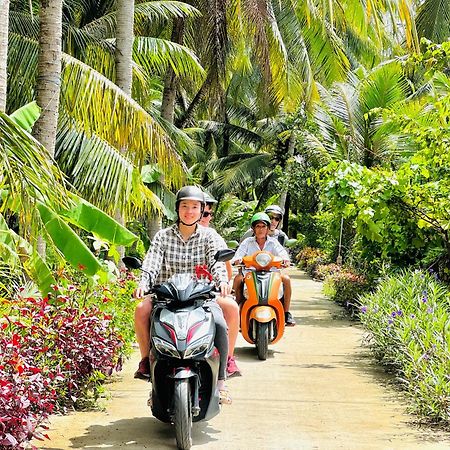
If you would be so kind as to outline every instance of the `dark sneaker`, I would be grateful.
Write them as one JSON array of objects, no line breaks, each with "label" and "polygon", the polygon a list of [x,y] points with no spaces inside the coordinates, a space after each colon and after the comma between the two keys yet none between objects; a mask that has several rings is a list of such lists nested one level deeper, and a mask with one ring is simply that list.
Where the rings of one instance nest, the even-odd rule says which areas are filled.
[{"label": "dark sneaker", "polygon": [[234,357],[229,356],[227,362],[227,377],[230,378],[236,376],[241,376],[241,373],[239,369],[236,364],[235,359]]},{"label": "dark sneaker", "polygon": [[285,312],[285,326],[287,326],[292,327],[296,325],[296,323],[291,313],[289,312]]},{"label": "dark sneaker", "polygon": [[134,378],[137,379],[149,380],[150,378],[150,366],[149,357],[145,357],[139,362],[139,366],[137,371],[134,374]]}]

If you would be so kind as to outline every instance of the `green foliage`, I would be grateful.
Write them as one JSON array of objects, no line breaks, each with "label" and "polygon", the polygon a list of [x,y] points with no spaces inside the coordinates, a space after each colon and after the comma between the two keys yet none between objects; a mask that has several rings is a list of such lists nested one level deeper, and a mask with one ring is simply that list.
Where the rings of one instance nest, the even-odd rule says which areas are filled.
[{"label": "green foliage", "polygon": [[328,258],[327,254],[323,251],[317,248],[305,247],[295,256],[297,263],[299,268],[303,269],[312,276],[317,266],[328,262]]},{"label": "green foliage", "polygon": [[[425,256],[428,248],[439,246],[448,247],[449,239],[447,230],[450,219],[450,182],[447,171],[449,157],[444,144],[437,145],[438,139],[430,132],[422,134],[417,137],[422,149],[409,161],[401,165],[396,172],[385,169],[370,169],[346,162],[330,164],[325,171],[324,184],[324,203],[328,209],[337,211],[352,222],[360,246],[365,249],[362,253],[363,257],[370,259],[380,256],[399,265],[415,263]],[[425,140],[421,143],[420,136]]]},{"label": "green foliage", "polygon": [[256,201],[240,201],[237,197],[230,195],[226,195],[221,201],[215,215],[214,225],[219,233],[226,241],[231,240],[237,240],[239,241],[242,236],[250,227],[250,220],[255,210],[256,205]]},{"label": "green foliage", "polygon": [[369,289],[370,284],[367,278],[363,275],[357,274],[352,270],[335,265],[329,265],[327,268],[320,267],[317,272],[325,274],[324,283],[324,294],[329,298],[345,307],[353,313],[357,310],[359,305],[358,301],[358,297]]},{"label": "green foliage", "polygon": [[450,70],[450,41],[445,41],[440,44],[434,43],[427,39],[423,38],[421,40],[421,52],[411,54],[403,64],[404,70],[407,75],[415,81],[426,82],[430,81],[437,72],[444,72]]},{"label": "green foliage", "polygon": [[381,282],[376,291],[361,298],[360,320],[370,333],[369,341],[376,356],[385,364],[394,370],[410,397],[416,412],[425,417],[435,420],[450,421],[450,412],[447,401],[450,397],[450,384],[447,376],[450,371],[450,293],[447,287],[437,281],[435,276],[427,272],[419,271],[406,271],[399,275],[388,277]]}]

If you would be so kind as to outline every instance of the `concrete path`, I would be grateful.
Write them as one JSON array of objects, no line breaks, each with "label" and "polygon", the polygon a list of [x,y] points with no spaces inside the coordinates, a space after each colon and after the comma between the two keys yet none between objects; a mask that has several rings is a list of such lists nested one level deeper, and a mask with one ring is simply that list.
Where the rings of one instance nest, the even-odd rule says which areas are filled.
[{"label": "concrete path", "polygon": [[[392,385],[392,380],[373,360],[367,350],[361,346],[363,331],[357,324],[346,319],[341,308],[325,299],[321,293],[322,285],[311,280],[299,270],[291,269],[294,294],[292,310],[298,326],[286,330],[283,340],[271,348],[268,361],[258,361],[254,348],[239,337],[236,353],[243,376],[228,381],[234,404],[222,407],[222,412],[210,422],[194,425],[193,449],[274,450],[284,449],[357,450],[374,449],[450,449],[450,434],[418,426],[414,417],[406,414],[406,403]],[[104,412],[75,413],[68,416],[53,418],[49,433],[51,440],[38,447],[50,450],[83,449],[176,449],[173,428],[151,417],[146,404],[148,384],[132,379],[138,358],[135,354],[117,381],[111,385],[112,399],[108,401]]]}]

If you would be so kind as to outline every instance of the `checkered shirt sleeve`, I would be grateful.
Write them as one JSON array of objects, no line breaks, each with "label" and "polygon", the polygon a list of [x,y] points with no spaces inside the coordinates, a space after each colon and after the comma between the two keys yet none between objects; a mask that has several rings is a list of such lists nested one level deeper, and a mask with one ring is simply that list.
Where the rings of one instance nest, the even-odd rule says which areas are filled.
[{"label": "checkered shirt sleeve", "polygon": [[143,270],[140,282],[139,287],[147,290],[152,286],[166,281],[173,275],[177,273],[194,273],[195,266],[206,264],[213,276],[216,282],[227,282],[227,273],[224,263],[216,263],[213,267],[214,261],[214,255],[222,246],[215,235],[217,234],[214,230],[198,225],[195,231],[185,243],[183,239],[176,224],[160,231],[155,236],[144,260],[142,268]]}]

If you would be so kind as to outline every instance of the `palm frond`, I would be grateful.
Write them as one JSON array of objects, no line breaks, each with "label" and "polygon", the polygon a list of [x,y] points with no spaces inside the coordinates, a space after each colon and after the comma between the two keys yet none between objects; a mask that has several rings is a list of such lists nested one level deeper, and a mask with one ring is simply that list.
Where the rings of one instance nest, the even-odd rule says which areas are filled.
[{"label": "palm frond", "polygon": [[[259,180],[263,179],[268,171],[270,171],[270,164],[271,156],[268,154],[243,154],[241,159],[236,158],[238,155],[221,159],[211,165],[210,169],[221,169],[221,173],[210,183],[211,190],[219,196],[229,192],[237,192],[255,183],[255,180]],[[227,169],[223,170],[226,166],[230,166]]]},{"label": "palm frond", "polygon": [[117,149],[125,149],[127,157],[140,168],[146,161],[155,161],[165,170],[171,170],[171,177],[166,181],[170,184],[179,185],[183,176],[183,164],[172,143],[160,125],[138,104],[132,99],[121,91],[117,86],[97,72],[79,61],[65,54],[63,60],[61,106],[66,114],[76,122],[78,127],[84,131],[87,136],[95,135]]},{"label": "palm frond", "polygon": [[9,13],[9,28],[10,32],[31,38],[37,41],[39,32],[39,18],[36,16],[32,17],[29,13],[25,13],[20,11],[15,11],[11,9]]},{"label": "palm frond", "polygon": [[[0,113],[0,186],[7,189],[9,198],[18,200],[24,205],[29,205],[37,198],[45,202],[57,205],[64,203],[66,195],[64,175],[57,167],[46,149],[24,130],[5,114]],[[5,209],[8,205],[4,201],[0,206]]]},{"label": "palm frond", "polygon": [[197,82],[201,82],[204,78],[205,72],[194,52],[188,48],[179,44],[163,39],[148,37],[137,37],[134,44],[133,53],[134,60],[150,73],[163,74],[169,65],[173,69],[175,74],[180,77],[188,77]]},{"label": "palm frond", "polygon": [[8,83],[7,106],[7,111],[11,112],[16,110],[25,104],[29,103],[35,99],[35,86],[37,74],[37,61],[39,45],[37,40],[22,36],[16,33],[9,33],[8,64],[8,72],[9,76]]},{"label": "palm frond", "polygon": [[424,0],[417,10],[416,23],[417,31],[419,38],[424,37],[434,42],[442,42],[450,38],[450,3],[446,0]]},{"label": "palm frond", "polygon": [[256,148],[260,146],[262,142],[261,136],[257,133],[247,128],[234,124],[211,121],[200,121],[198,124],[206,130],[213,132],[215,135],[222,136],[224,132],[227,132],[228,136],[232,139],[238,140],[240,143]]}]

